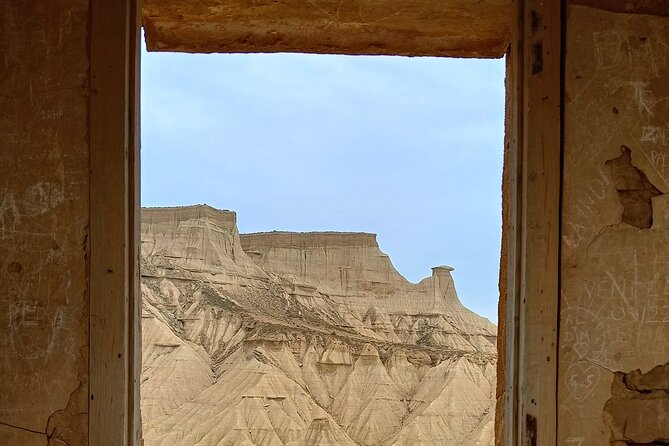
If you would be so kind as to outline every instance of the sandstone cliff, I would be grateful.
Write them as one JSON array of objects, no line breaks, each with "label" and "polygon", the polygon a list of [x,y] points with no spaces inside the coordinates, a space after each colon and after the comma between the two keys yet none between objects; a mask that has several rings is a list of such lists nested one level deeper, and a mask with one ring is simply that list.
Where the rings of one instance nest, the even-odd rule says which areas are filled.
[{"label": "sandstone cliff", "polygon": [[238,235],[235,213],[202,206],[144,209],[142,215],[142,270],[143,326],[142,410],[145,445],[157,445],[492,445],[496,349],[496,326],[463,307],[458,298],[449,267],[434,267],[432,275],[415,285],[405,280],[379,248],[374,234],[355,233],[294,233],[278,232]]}]

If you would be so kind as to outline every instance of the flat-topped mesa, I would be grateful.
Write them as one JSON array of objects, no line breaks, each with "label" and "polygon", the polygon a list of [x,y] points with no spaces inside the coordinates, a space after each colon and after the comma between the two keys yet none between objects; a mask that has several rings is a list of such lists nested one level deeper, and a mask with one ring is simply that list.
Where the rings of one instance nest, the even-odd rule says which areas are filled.
[{"label": "flat-topped mesa", "polygon": [[337,232],[268,232],[264,233],[243,234],[239,237],[244,250],[260,268],[269,273],[279,274],[317,285],[319,290],[327,294],[343,296],[368,293],[380,296],[390,295],[398,289],[410,286],[409,282],[395,269],[388,256],[379,249],[375,234],[367,233]]},{"label": "flat-topped mesa", "polygon": [[267,232],[248,233],[240,235],[243,247],[255,247],[290,248],[297,247],[306,249],[311,248],[338,247],[366,247],[379,249],[377,241],[377,235],[372,233],[356,232],[338,232],[332,231],[306,232],[271,231]]},{"label": "flat-topped mesa", "polygon": [[206,205],[194,205],[192,206],[156,208],[143,208],[141,214],[141,228],[142,258],[145,265],[151,264],[168,267],[172,266],[195,273],[213,274],[221,277],[215,281],[229,282],[231,277],[266,278],[266,274],[252,262],[244,252],[240,244],[235,212],[216,209]]},{"label": "flat-topped mesa", "polygon": [[143,326],[142,403],[144,436],[148,444],[196,444],[255,444],[318,445],[491,444],[488,440],[477,442],[479,432],[492,432],[495,358],[496,327],[459,304],[450,267],[440,266],[416,285],[406,281],[394,268],[388,256],[380,250],[375,234],[363,233],[312,232],[308,233],[279,232],[239,235],[235,213],[200,205],[174,208],[149,208],[142,211],[142,298],[145,322]]},{"label": "flat-topped mesa", "polygon": [[199,204],[195,205],[170,207],[145,207],[141,209],[141,224],[165,225],[172,226],[180,222],[185,222],[190,220],[207,219],[212,221],[222,228],[226,228],[230,230],[236,229],[236,214],[234,211],[217,209],[205,204]]}]

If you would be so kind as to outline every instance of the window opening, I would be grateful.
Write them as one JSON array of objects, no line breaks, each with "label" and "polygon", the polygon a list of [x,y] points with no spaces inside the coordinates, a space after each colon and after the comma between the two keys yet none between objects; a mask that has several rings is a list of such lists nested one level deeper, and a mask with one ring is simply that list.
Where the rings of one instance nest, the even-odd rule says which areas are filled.
[{"label": "window opening", "polygon": [[501,230],[501,185],[504,97],[504,60],[303,55],[299,54],[201,55],[143,53],[142,96],[142,323],[142,415],[144,444],[369,445],[453,444],[492,445],[494,436],[497,292]]}]

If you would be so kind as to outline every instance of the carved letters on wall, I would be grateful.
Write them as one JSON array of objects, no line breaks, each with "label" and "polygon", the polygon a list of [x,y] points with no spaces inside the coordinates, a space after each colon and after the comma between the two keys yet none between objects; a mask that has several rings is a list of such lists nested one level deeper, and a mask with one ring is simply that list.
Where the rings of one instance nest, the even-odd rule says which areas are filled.
[{"label": "carved letters on wall", "polygon": [[[669,152],[669,19],[642,15],[618,14],[574,5],[569,11],[567,35],[565,139],[563,198],[562,258],[559,387],[559,445],[626,444],[619,441],[639,442],[634,433],[615,423],[626,418],[618,413],[614,416],[604,408],[617,384],[616,372],[626,374],[638,369],[644,373],[669,360],[669,236],[668,230]],[[656,412],[653,417],[667,416]]]}]

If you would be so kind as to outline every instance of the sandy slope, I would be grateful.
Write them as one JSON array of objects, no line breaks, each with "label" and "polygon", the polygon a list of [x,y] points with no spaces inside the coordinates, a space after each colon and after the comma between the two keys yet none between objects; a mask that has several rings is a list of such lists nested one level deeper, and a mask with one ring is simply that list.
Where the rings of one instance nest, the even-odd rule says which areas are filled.
[{"label": "sandy slope", "polygon": [[146,445],[492,445],[493,435],[496,326],[460,305],[449,267],[434,267],[432,275],[414,286],[397,273],[388,257],[379,250],[374,234],[342,233],[275,233],[238,235],[235,213],[202,206],[177,208],[144,209],[142,217],[142,276],[143,314],[142,420]]}]

